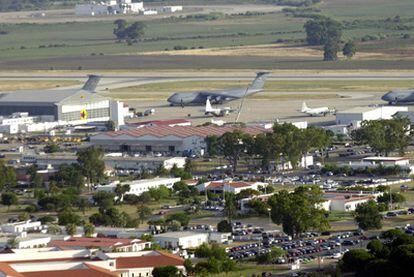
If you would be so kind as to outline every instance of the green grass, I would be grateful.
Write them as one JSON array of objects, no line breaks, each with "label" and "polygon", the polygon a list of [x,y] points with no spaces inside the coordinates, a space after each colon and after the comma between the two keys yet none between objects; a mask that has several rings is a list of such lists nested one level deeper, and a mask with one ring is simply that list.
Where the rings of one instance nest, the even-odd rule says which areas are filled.
[{"label": "green grass", "polygon": [[280,273],[283,270],[280,270],[276,269],[275,265],[259,265],[251,263],[244,263],[238,265],[238,269],[234,271],[226,273],[215,274],[211,274],[207,276],[214,277],[230,277],[251,276],[255,274],[260,276],[262,272]]},{"label": "green grass", "polygon": [[[229,46],[265,44],[272,43],[280,39],[284,40],[297,41],[305,38],[303,26],[306,19],[290,17],[282,13],[268,13],[263,15],[247,16],[227,16],[219,20],[205,21],[196,21],[161,19],[146,20],[147,27],[144,41],[130,47],[124,43],[115,43],[112,22],[108,21],[94,22],[73,22],[54,24],[20,24],[2,25],[1,29],[10,32],[5,35],[0,35],[0,69],[47,69],[51,67],[58,69],[74,69],[80,66],[86,69],[142,69],[163,68],[168,69],[183,68],[220,68],[301,69],[358,69],[362,68],[377,69],[412,69],[414,65],[411,61],[385,58],[371,61],[352,60],[333,63],[322,62],[320,58],[286,57],[275,58],[261,57],[222,57],[192,58],[171,57],[163,58],[155,57],[135,59],[123,59],[116,55],[135,55],[143,52],[168,50],[178,45],[197,48],[201,46],[205,48]],[[355,0],[351,1],[335,0],[326,0],[317,6],[323,14],[342,21],[365,20],[377,21],[398,15],[404,20],[408,21],[413,17],[414,1],[408,0]],[[414,37],[414,21],[401,23],[407,30],[397,31],[378,24],[347,29],[343,33],[343,40],[354,39],[358,40],[367,35],[388,35],[388,39],[359,45],[360,49],[367,51],[387,51],[402,49],[412,46],[413,40],[400,40],[401,34],[410,34]],[[245,0],[234,0],[238,2]]]}]

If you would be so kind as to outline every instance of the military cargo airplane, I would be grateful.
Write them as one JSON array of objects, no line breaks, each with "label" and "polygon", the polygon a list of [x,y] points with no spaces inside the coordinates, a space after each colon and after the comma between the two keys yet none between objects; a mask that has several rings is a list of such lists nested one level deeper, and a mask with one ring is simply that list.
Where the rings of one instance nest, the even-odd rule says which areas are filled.
[{"label": "military cargo airplane", "polygon": [[388,102],[390,105],[394,105],[400,103],[414,103],[414,89],[409,89],[405,90],[393,90],[383,95],[381,99]]},{"label": "military cargo airplane", "polygon": [[331,109],[328,107],[324,107],[312,108],[308,107],[306,103],[304,102],[303,101],[302,106],[300,112],[307,114],[311,116],[325,116],[329,114],[333,114],[335,113],[335,109]]},{"label": "military cargo airplane", "polygon": [[259,92],[263,90],[264,83],[269,73],[267,72],[258,72],[256,77],[248,88],[238,88],[225,90],[213,91],[202,91],[183,93],[175,93],[170,96],[167,100],[171,106],[183,106],[181,107],[192,105],[204,105],[209,98],[212,105],[213,104],[221,104],[225,102],[236,100]]}]

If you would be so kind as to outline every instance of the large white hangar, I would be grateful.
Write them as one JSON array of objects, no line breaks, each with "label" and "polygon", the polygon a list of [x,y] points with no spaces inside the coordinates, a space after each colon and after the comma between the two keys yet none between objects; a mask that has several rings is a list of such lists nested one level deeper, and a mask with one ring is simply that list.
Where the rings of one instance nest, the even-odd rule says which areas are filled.
[{"label": "large white hangar", "polygon": [[91,75],[86,83],[81,89],[28,91],[18,91],[0,95],[0,115],[7,116],[16,113],[27,113],[31,116],[42,116],[43,121],[56,121],[60,124],[82,124],[92,122],[103,122],[112,119],[119,125],[123,125],[124,107],[122,102],[112,100],[109,98],[98,95],[95,90],[100,78],[99,76]]}]

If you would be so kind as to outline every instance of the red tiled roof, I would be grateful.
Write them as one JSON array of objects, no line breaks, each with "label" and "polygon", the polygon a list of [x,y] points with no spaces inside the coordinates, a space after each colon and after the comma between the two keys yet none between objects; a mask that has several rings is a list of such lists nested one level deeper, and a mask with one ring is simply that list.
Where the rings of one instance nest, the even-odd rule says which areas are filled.
[{"label": "red tiled roof", "polygon": [[[59,270],[45,271],[27,272],[21,273],[21,276],[28,277],[50,277],[48,276],[55,277],[99,277],[110,277],[119,276],[116,274],[111,272],[104,269],[96,269],[96,267],[92,266],[88,266],[88,268],[83,269],[79,269]],[[14,276],[16,275],[12,275],[10,276]]]},{"label": "red tiled roof", "polygon": [[248,187],[255,183],[253,182],[212,182],[206,187],[209,189],[222,187],[225,184],[230,186],[234,188],[237,188]]},{"label": "red tiled roof", "polygon": [[107,238],[96,238],[76,237],[71,237],[70,239],[66,240],[54,240],[50,242],[50,246],[58,247],[59,248],[82,247],[105,247],[122,246],[131,245],[134,241],[131,239]]},{"label": "red tiled roof", "polygon": [[169,120],[157,120],[151,121],[137,122],[132,124],[135,125],[144,125],[153,124],[159,126],[166,126],[175,124],[190,123],[190,121],[183,119],[173,119]]},{"label": "red tiled roof", "polygon": [[147,255],[136,257],[124,257],[116,258],[116,263],[117,269],[134,268],[158,267],[171,265],[176,266],[181,266],[184,264],[184,260],[178,256],[163,252],[157,251],[157,255]]},{"label": "red tiled roof", "polygon": [[23,275],[12,268],[9,264],[5,263],[0,263],[0,272],[4,273],[5,275],[5,276],[22,277],[23,277]]},{"label": "red tiled roof", "polygon": [[107,132],[103,134],[110,137],[115,137],[119,136],[124,135],[135,137],[139,137],[147,135],[158,137],[173,136],[182,137],[197,136],[206,137],[211,135],[215,135],[220,136],[227,132],[231,132],[238,129],[244,132],[252,135],[256,135],[267,131],[269,131],[259,126],[239,128],[232,126],[218,126],[211,125],[207,126],[177,126],[173,127],[167,126],[148,126],[132,130],[126,130]]}]

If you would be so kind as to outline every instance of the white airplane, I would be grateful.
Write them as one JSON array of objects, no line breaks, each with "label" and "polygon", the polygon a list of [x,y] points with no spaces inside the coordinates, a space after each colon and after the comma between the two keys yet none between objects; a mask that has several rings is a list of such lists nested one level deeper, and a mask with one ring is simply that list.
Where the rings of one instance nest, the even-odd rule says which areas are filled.
[{"label": "white airplane", "polygon": [[235,111],[235,110],[230,107],[218,108],[213,108],[210,102],[210,100],[208,97],[206,101],[205,111],[205,115],[212,115],[216,117],[221,117],[226,116]]},{"label": "white airplane", "polygon": [[303,102],[300,112],[307,114],[311,116],[325,116],[328,114],[333,114],[336,112],[335,109],[331,109],[328,107],[310,108],[307,106],[305,102]]}]

